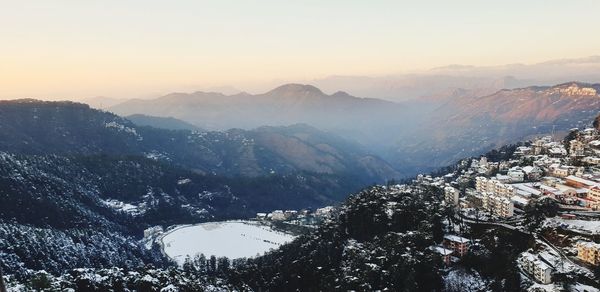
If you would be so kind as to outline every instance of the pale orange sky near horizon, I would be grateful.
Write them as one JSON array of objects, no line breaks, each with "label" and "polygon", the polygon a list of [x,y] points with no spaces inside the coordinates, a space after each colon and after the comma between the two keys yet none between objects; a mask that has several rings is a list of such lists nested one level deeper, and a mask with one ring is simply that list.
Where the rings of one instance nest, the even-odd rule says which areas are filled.
[{"label": "pale orange sky near horizon", "polygon": [[0,0],[3,8],[0,12],[0,98],[18,98],[75,99],[100,95],[125,98],[154,96],[173,91],[191,91],[208,87],[229,85],[244,90],[259,91],[279,80],[287,82],[308,80],[334,75],[383,75],[414,71],[452,64],[464,64],[480,66],[514,63],[535,63],[556,59],[586,57],[600,53],[600,38],[596,37],[599,21],[600,1],[585,0],[567,1],[485,1],[469,0],[447,1],[235,1],[231,0],[219,1],[98,0],[10,1]]}]

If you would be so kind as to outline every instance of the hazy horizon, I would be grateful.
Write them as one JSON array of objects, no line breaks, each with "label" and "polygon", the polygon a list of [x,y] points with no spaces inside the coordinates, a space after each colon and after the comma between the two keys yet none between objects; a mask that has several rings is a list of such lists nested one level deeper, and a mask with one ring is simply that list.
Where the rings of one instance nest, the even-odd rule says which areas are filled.
[{"label": "hazy horizon", "polygon": [[[174,86],[161,90],[147,90],[141,89],[130,94],[123,94],[105,95],[92,92],[80,95],[11,95],[0,96],[0,100],[8,100],[29,98],[52,101],[65,100],[84,101],[99,98],[105,98],[118,100],[139,99],[153,99],[172,93],[215,92],[231,95],[243,92],[254,94],[261,94],[285,84],[304,84],[316,86],[326,94],[332,94],[338,91],[345,91],[357,97],[377,98],[395,101],[395,99],[369,92],[365,93],[355,87],[365,84],[354,84],[343,79],[369,79],[373,82],[393,82],[408,83],[413,82],[412,78],[428,78],[432,80],[430,86],[436,88],[448,84],[436,84],[436,78],[444,79],[449,76],[466,79],[461,82],[473,82],[471,78],[482,79],[483,84],[507,77],[523,78],[528,82],[522,87],[534,85],[551,85],[573,81],[592,83],[600,83],[600,55],[579,58],[567,59],[555,59],[533,64],[512,63],[487,66],[481,66],[458,64],[449,64],[426,69],[377,75],[362,75],[332,74],[321,78],[289,80],[283,79],[264,80],[253,85],[239,86],[228,84],[210,86],[200,85],[188,85]],[[411,84],[400,84],[399,86],[419,86]],[[475,87],[483,85],[480,84],[470,84]],[[412,98],[420,98],[418,94]],[[377,86],[377,84],[370,84],[370,86]],[[335,79],[339,82],[330,82]],[[394,88],[399,91],[403,88]]]},{"label": "hazy horizon", "polygon": [[148,98],[175,91],[187,92],[229,86],[253,93],[263,92],[279,84],[292,82],[307,83],[339,75],[387,77],[391,75],[421,73],[430,69],[455,64],[484,67],[511,64],[535,64],[551,60],[597,56],[600,52],[600,39],[593,37],[600,22],[594,13],[600,9],[600,1],[518,1],[486,2],[465,0],[448,2],[430,1],[415,3],[404,1],[380,1],[367,3],[359,1],[296,1],[292,2],[266,1],[257,6],[253,2],[221,1],[177,1],[168,3],[157,1],[62,1],[48,1],[6,2],[0,14],[3,45],[0,49],[0,98],[79,99],[96,96],[124,98]]}]

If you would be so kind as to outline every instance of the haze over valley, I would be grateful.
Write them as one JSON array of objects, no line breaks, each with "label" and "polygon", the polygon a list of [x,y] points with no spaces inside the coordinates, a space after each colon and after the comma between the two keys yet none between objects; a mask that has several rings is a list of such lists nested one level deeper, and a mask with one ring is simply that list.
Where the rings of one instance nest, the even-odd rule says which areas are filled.
[{"label": "haze over valley", "polygon": [[380,99],[355,97],[341,91],[328,95],[312,85],[294,84],[283,85],[265,93],[256,95],[245,93],[229,95],[213,92],[173,93],[159,98],[146,100],[129,100],[106,109],[124,116],[143,114],[158,117],[168,117],[175,118],[201,128],[221,131],[232,128],[251,129],[263,126],[286,126],[298,124],[305,124],[346,139],[362,146],[365,150],[386,160],[405,177],[414,175],[419,171],[430,171],[449,164],[461,158],[482,153],[500,145],[516,142],[530,135],[560,134],[574,127],[585,127],[595,115],[598,104],[599,85],[579,82],[569,82],[550,86],[531,86],[522,88],[494,90],[490,95],[477,90],[456,89],[446,96],[393,102]]}]

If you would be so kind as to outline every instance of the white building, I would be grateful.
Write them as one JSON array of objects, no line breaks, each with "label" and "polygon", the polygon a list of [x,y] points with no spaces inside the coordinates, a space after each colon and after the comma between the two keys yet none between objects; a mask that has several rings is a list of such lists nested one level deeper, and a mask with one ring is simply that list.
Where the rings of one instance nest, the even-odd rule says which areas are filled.
[{"label": "white building", "polygon": [[528,179],[532,180],[536,180],[540,178],[543,174],[543,172],[539,167],[535,166],[526,166],[521,169],[526,173]]},{"label": "white building", "polygon": [[507,184],[503,183],[498,180],[494,178],[490,179],[483,177],[477,177],[475,182],[477,192],[483,193],[484,192],[491,194],[501,195],[507,197],[511,197],[516,194],[516,193],[513,187]]},{"label": "white building", "polygon": [[459,191],[455,188],[451,186],[447,186],[444,188],[445,196],[445,201],[447,205],[457,206],[459,203]]},{"label": "white building", "polygon": [[483,208],[489,212],[489,213],[499,217],[505,218],[512,217],[514,213],[514,205],[510,199],[511,197],[507,198],[503,196],[497,195],[491,195],[484,193],[483,200]]},{"label": "white building", "polygon": [[269,214],[272,216],[270,216],[271,220],[278,221],[282,221],[286,219],[285,214],[282,210],[276,210]]},{"label": "white building", "polygon": [[483,177],[479,176],[481,177],[476,177],[475,184],[475,185],[477,192],[487,192],[487,185],[488,179],[485,177]]},{"label": "white building", "polygon": [[552,268],[532,254],[527,252],[525,252],[520,259],[523,269],[531,276],[537,281],[543,284],[548,284],[552,282],[551,278],[552,272]]},{"label": "white building", "polygon": [[525,175],[524,171],[519,167],[514,167],[509,170],[507,174],[510,178],[511,182],[520,182],[524,181]]}]

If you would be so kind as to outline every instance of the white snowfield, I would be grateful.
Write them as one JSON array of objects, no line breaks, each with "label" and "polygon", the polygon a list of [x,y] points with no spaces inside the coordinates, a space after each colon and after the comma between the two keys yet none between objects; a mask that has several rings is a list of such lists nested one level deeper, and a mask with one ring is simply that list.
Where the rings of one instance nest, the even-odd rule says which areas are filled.
[{"label": "white snowfield", "polygon": [[557,226],[561,226],[565,228],[585,233],[586,234],[600,234],[600,221],[594,220],[596,221],[580,220],[567,220],[560,218],[547,218],[544,226],[551,226],[549,227]]},{"label": "white snowfield", "polygon": [[187,256],[193,257],[198,254],[203,254],[208,257],[212,255],[219,257],[227,257],[231,259],[247,257],[252,257],[263,254],[271,249],[277,249],[280,245],[292,241],[294,236],[289,234],[277,231],[267,226],[261,225],[259,223],[247,221],[227,221],[223,222],[213,222],[194,225],[189,225],[178,227],[166,233],[160,240],[166,255],[175,260],[179,265],[183,264]]}]

